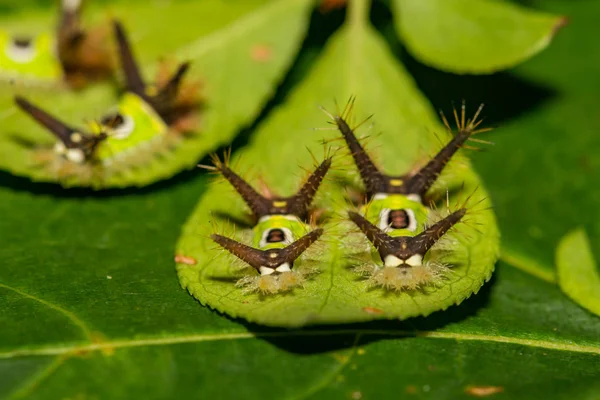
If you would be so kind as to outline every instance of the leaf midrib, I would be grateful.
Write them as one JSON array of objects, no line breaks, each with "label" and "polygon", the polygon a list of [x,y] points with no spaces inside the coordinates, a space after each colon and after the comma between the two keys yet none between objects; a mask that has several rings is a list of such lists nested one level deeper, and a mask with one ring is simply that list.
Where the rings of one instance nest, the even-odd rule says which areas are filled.
[{"label": "leaf midrib", "polygon": [[483,341],[516,345],[579,353],[600,354],[600,346],[574,344],[568,341],[561,342],[557,341],[540,340],[519,338],[507,336],[498,336],[449,332],[431,331],[414,331],[359,328],[355,329],[317,330],[282,331],[278,332],[260,332],[256,333],[245,331],[230,333],[224,333],[202,334],[140,339],[107,341],[78,346],[48,347],[43,347],[31,349],[24,349],[0,353],[0,359],[5,359],[28,356],[65,356],[97,351],[112,351],[116,349],[150,346],[164,346],[189,343],[195,343],[260,338],[313,337],[337,335],[348,335],[402,337],[441,339],[461,341]]}]

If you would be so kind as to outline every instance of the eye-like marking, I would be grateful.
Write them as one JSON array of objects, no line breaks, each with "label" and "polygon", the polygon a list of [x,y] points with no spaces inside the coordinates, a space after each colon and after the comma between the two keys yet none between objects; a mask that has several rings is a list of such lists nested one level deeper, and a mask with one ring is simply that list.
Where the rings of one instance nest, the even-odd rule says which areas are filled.
[{"label": "eye-like marking", "polygon": [[261,239],[259,243],[259,247],[262,248],[266,247],[268,244],[279,243],[287,245],[294,241],[294,237],[292,232],[289,228],[281,227],[275,227],[277,228],[266,229],[262,234]]},{"label": "eye-like marking", "polygon": [[23,64],[28,63],[34,60],[36,56],[36,49],[33,42],[33,38],[14,38],[10,41],[9,41],[5,49],[5,54],[14,62]]},{"label": "eye-like marking", "polygon": [[387,231],[391,229],[404,229],[413,232],[417,230],[417,222],[414,211],[411,209],[393,209],[385,208],[380,212],[380,216],[378,226],[381,230]]},{"label": "eye-like marking", "polygon": [[122,140],[128,138],[135,129],[135,121],[131,116],[116,112],[115,113],[109,114],[105,116],[101,119],[101,123],[106,129],[110,134],[111,138],[118,139]]}]

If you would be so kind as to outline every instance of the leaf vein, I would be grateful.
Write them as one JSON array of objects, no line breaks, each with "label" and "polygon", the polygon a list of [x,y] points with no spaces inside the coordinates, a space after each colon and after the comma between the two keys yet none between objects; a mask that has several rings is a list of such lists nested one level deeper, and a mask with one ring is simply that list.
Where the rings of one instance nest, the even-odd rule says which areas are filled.
[{"label": "leaf vein", "polygon": [[51,302],[30,294],[2,283],[0,283],[0,287],[5,289],[10,290],[24,297],[38,302],[44,305],[49,308],[54,310],[62,314],[70,320],[74,324],[79,327],[89,341],[92,341],[92,335],[91,331],[83,321],[72,312],[58,305]]},{"label": "leaf vein", "polygon": [[339,329],[337,330],[306,330],[270,332],[244,332],[201,334],[182,336],[160,337],[139,339],[107,341],[78,346],[47,347],[28,349],[21,349],[0,353],[0,359],[29,356],[47,356],[67,354],[81,354],[93,351],[110,351],[120,348],[128,348],[148,346],[158,346],[193,343],[262,338],[300,337],[311,336],[349,335],[353,334],[396,337],[419,337],[435,339],[444,339],[460,341],[483,341],[519,345],[554,350],[594,354],[600,355],[600,344],[592,345],[582,345],[566,341],[562,342],[534,339],[529,339],[505,336],[494,336],[482,334],[474,334],[450,332],[389,330],[379,329]]}]

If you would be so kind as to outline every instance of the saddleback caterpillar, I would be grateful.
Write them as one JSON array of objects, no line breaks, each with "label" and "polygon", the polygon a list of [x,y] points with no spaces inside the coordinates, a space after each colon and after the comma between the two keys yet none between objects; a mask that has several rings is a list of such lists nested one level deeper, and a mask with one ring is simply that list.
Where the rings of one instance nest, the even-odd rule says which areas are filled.
[{"label": "saddleback caterpillar", "polygon": [[245,288],[245,292],[258,292],[262,294],[272,294],[289,291],[303,284],[310,275],[315,274],[315,270],[304,267],[299,257],[323,234],[323,229],[318,228],[311,231],[308,223],[310,206],[319,187],[331,165],[331,158],[326,158],[308,178],[297,193],[288,197],[265,197],[258,192],[228,166],[228,154],[222,162],[216,155],[212,157],[214,166],[202,166],[222,175],[235,189],[252,211],[254,221],[252,246],[245,245],[222,235],[216,234],[211,235],[211,239],[224,249],[243,261],[255,270],[252,274],[246,275],[237,282],[236,286]]},{"label": "saddleback caterpillar", "polygon": [[15,97],[16,104],[24,111],[53,134],[58,140],[53,148],[45,148],[35,151],[35,161],[45,168],[49,169],[50,173],[59,180],[74,177],[84,184],[102,181],[109,177],[144,165],[173,149],[197,125],[195,112],[198,106],[197,85],[184,85],[182,81],[190,63],[182,63],[173,75],[167,78],[163,75],[156,84],[149,85],[144,82],[121,23],[115,22],[114,29],[119,49],[119,53],[126,83],[126,89],[117,106],[98,121],[89,122],[87,129],[76,129],[64,123],[20,96]]},{"label": "saddleback caterpillar", "polygon": [[81,23],[81,15],[82,0],[62,0],[61,13],[57,29],[54,33],[43,33],[36,35],[15,35],[0,30],[0,79],[13,81],[19,83],[53,83],[64,81],[74,88],[81,88],[90,81],[103,79],[112,75],[114,67],[113,58],[109,43],[109,30],[101,27],[91,30],[85,30]]},{"label": "saddleback caterpillar", "polygon": [[[428,251],[441,240],[444,235],[462,220],[467,213],[466,202],[444,218],[435,221],[435,212],[425,205],[424,201],[428,192],[453,156],[473,135],[490,130],[486,128],[479,128],[482,121],[478,119],[483,106],[479,107],[472,119],[466,119],[464,103],[459,114],[455,109],[454,114],[458,131],[453,137],[427,164],[415,172],[399,176],[387,175],[378,168],[363,147],[348,122],[353,105],[352,99],[340,115],[330,115],[346,143],[357,167],[366,190],[367,203],[361,207],[360,213],[352,211],[348,213],[349,218],[367,238],[375,249],[373,261],[355,269],[361,274],[366,276],[371,284],[395,291],[412,290],[439,283],[449,269],[446,264],[429,256]],[[447,120],[442,116],[448,132],[453,133]]]}]

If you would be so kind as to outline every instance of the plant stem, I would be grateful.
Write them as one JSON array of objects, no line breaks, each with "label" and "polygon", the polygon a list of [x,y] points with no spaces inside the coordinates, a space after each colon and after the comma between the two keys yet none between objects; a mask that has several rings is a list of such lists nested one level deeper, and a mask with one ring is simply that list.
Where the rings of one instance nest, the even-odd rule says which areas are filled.
[{"label": "plant stem", "polygon": [[371,4],[371,0],[349,0],[348,11],[348,21],[350,25],[355,26],[364,26],[369,18],[369,12]]}]

